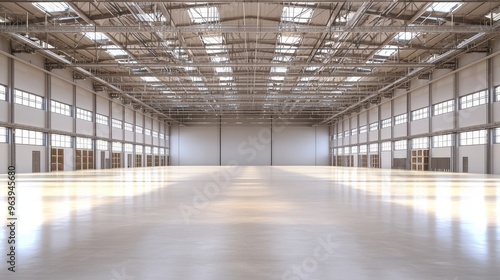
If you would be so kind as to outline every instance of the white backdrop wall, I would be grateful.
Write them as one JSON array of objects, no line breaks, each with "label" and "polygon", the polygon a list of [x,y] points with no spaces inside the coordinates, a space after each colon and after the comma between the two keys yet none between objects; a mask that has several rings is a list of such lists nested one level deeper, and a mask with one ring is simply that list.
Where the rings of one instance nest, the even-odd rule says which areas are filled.
[{"label": "white backdrop wall", "polygon": [[[270,125],[254,126],[229,126],[215,127],[172,127],[171,136],[171,155],[172,165],[211,165],[228,164],[232,159],[241,165],[329,165],[328,140],[329,142],[328,127],[294,127],[290,126],[276,127],[272,131]],[[272,132],[272,143],[271,145],[271,130]]]}]

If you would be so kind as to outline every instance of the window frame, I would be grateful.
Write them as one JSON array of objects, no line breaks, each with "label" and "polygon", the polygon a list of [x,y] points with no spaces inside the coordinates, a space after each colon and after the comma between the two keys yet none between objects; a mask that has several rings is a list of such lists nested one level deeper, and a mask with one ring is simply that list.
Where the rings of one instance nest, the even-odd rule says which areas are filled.
[{"label": "window frame", "polygon": [[429,118],[429,107],[422,107],[424,108],[417,109],[412,111],[411,114],[411,119],[412,121],[416,121],[424,119]]},{"label": "window frame", "polygon": [[82,108],[78,108],[77,106],[76,111],[76,118],[82,120],[92,122],[93,120],[92,115],[94,114],[90,111]]},{"label": "window frame", "polygon": [[408,121],[408,113],[404,113],[396,116],[394,116],[394,126],[407,123]]},{"label": "window frame", "polygon": [[460,110],[471,108],[483,105],[488,104],[488,90],[482,90],[473,93],[462,96],[459,99],[459,104]]},{"label": "window frame", "polygon": [[455,111],[455,100],[453,99],[449,99],[451,100],[444,101],[433,105],[433,116],[438,116],[443,114],[450,113]]},{"label": "window frame", "polygon": [[50,112],[70,117],[72,117],[72,106],[68,104],[55,100],[51,100],[50,103]]},{"label": "window frame", "polygon": [[25,106],[37,109],[43,110],[44,108],[44,97],[18,89],[14,89],[14,103]]}]

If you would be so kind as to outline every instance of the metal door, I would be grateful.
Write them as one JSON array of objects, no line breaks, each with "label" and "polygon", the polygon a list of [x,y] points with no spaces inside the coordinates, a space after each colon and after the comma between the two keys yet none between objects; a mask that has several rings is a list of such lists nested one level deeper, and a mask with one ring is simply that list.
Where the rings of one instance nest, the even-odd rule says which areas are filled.
[{"label": "metal door", "polygon": [[40,151],[32,151],[32,172],[35,173],[39,173],[40,171],[40,160],[41,162],[40,155]]}]

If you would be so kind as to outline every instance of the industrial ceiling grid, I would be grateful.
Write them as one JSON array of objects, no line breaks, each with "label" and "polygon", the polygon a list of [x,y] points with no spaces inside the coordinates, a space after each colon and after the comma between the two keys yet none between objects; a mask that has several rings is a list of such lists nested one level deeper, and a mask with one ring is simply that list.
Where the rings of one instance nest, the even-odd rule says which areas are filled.
[{"label": "industrial ceiling grid", "polygon": [[390,96],[395,88],[407,87],[410,79],[427,73],[437,67],[455,67],[453,59],[467,50],[487,51],[489,42],[500,30],[500,3],[496,1],[391,1],[387,0],[323,2],[281,2],[273,0],[262,1],[152,2],[136,1],[110,2],[98,0],[59,2],[0,1],[0,33],[12,40],[15,51],[39,53],[47,57],[47,68],[67,68],[75,70],[76,78],[93,78],[96,89],[105,91],[126,103],[171,122],[190,124],[209,124],[242,118],[264,121],[279,117],[298,124],[328,124],[368,104],[378,102],[381,96]]}]

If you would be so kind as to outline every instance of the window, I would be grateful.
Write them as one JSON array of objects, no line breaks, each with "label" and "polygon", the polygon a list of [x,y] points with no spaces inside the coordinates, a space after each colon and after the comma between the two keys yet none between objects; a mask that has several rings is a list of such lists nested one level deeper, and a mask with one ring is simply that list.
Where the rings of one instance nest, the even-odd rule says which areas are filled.
[{"label": "window", "polygon": [[157,155],[158,153],[158,147],[153,147],[153,154]]},{"label": "window", "polygon": [[164,138],[165,140],[165,135],[162,133],[160,133],[159,136],[159,138],[163,140]]},{"label": "window", "polygon": [[2,85],[0,85],[0,100],[6,100],[6,88],[7,90],[6,86]]},{"label": "window", "polygon": [[284,6],[282,12],[281,19],[283,22],[304,23],[308,23],[312,17],[313,12],[313,8],[300,7],[296,7]]},{"label": "window", "polygon": [[133,153],[133,145],[128,143],[127,142],[124,146],[124,151],[129,153]]},{"label": "window", "polygon": [[338,135],[333,135],[331,136],[333,140],[336,140],[337,136]]},{"label": "window", "polygon": [[133,131],[133,125],[130,123],[125,122],[124,127],[125,130],[128,131]]},{"label": "window", "polygon": [[40,109],[44,108],[43,107],[43,98],[39,96],[32,94],[19,90],[15,90],[14,98],[15,98],[14,102],[18,104],[35,108]]},{"label": "window", "polygon": [[151,136],[151,130],[146,128],[145,131],[145,135],[150,136]]},{"label": "window", "polygon": [[51,100],[51,112],[61,114],[67,116],[71,116],[71,106],[57,101]]},{"label": "window", "polygon": [[112,119],[112,127],[122,129],[122,121],[116,119]]},{"label": "window", "polygon": [[343,134],[341,131],[339,134],[338,132],[337,138],[339,139],[343,138]]},{"label": "window", "polygon": [[424,108],[420,108],[422,109],[415,110],[411,112],[412,117],[412,121],[420,120],[421,119],[428,118],[429,114],[428,106]]},{"label": "window", "polygon": [[106,151],[108,151],[109,147],[108,149],[108,142],[103,140],[96,140],[96,146],[97,150]]},{"label": "window", "polygon": [[395,141],[394,144],[394,150],[406,150],[407,148],[407,140],[398,140],[400,141]]},{"label": "window", "polygon": [[77,137],[76,140],[76,148],[78,149],[82,149],[91,150],[92,148],[92,139],[86,138]]},{"label": "window", "polygon": [[455,111],[454,110],[454,100],[449,100],[444,102],[443,102],[433,105],[433,115],[435,116],[451,112]]},{"label": "window", "polygon": [[375,123],[372,123],[369,125],[370,131],[374,131],[378,129],[378,122],[373,122]]},{"label": "window", "polygon": [[72,138],[71,136],[55,134],[52,134],[51,137],[51,146],[54,147],[62,147],[71,148],[72,146]]},{"label": "window", "polygon": [[141,145],[136,145],[136,154],[142,154],[143,152],[143,146]]},{"label": "window", "polygon": [[96,123],[104,125],[109,125],[109,118],[106,116],[100,114],[96,114]]},{"label": "window", "polygon": [[398,115],[394,117],[394,124],[397,125],[407,123],[407,113],[403,113],[405,114]]},{"label": "window", "polygon": [[43,146],[44,144],[44,136],[42,132],[30,131],[31,130],[16,129],[15,132],[15,138],[16,144],[36,145]]},{"label": "window", "polygon": [[367,153],[367,145],[360,145],[359,148],[359,152],[362,153]]},{"label": "window", "polygon": [[381,124],[382,128],[384,128],[391,127],[392,123],[392,119],[390,118],[382,120]]},{"label": "window", "polygon": [[122,152],[122,143],[118,142],[113,142],[112,145],[112,151],[115,152]]},{"label": "window", "polygon": [[8,131],[6,127],[0,127],[0,143],[7,143],[8,137],[7,138]]},{"label": "window", "polygon": [[358,134],[358,128],[353,128],[351,131],[351,135],[353,136]]},{"label": "window", "polygon": [[351,131],[347,130],[345,131],[344,132],[344,137],[349,137],[350,136],[350,132]]},{"label": "window", "polygon": [[152,131],[152,136],[157,138],[158,136],[158,132],[154,131]]},{"label": "window", "polygon": [[481,105],[486,104],[488,101],[487,91],[485,90],[478,92],[474,93],[464,96],[460,97],[460,109],[464,109]]},{"label": "window", "polygon": [[421,138],[416,138],[412,140],[412,148],[415,149],[428,149],[429,147],[428,139],[427,137],[423,137]]},{"label": "window", "polygon": [[349,155],[350,153],[350,148],[348,147],[344,147],[344,153],[345,155]]},{"label": "window", "polygon": [[460,133],[460,145],[462,146],[473,145],[477,145],[486,144],[487,140],[487,131],[485,130],[479,130],[477,131],[472,131]]},{"label": "window", "polygon": [[367,127],[365,124],[364,126],[360,126],[359,129],[359,134],[362,134],[367,132]]},{"label": "window", "polygon": [[496,144],[500,144],[500,128],[497,128],[493,131],[495,131],[495,142]]},{"label": "window", "polygon": [[451,147],[453,144],[453,135],[451,134],[447,134],[449,135],[441,135],[433,136],[433,146],[434,148],[445,147]]},{"label": "window", "polygon": [[342,148],[338,148],[337,150],[337,154],[339,155],[343,155],[343,149]]},{"label": "window", "polygon": [[142,134],[143,132],[143,127],[139,126],[136,126],[136,133]]},{"label": "window", "polygon": [[496,99],[494,100],[499,101],[500,101],[500,86],[496,86],[498,87],[495,87],[495,93]]},{"label": "window", "polygon": [[358,146],[355,146],[351,147],[351,154],[357,154],[358,152]]},{"label": "window", "polygon": [[146,146],[145,149],[145,153],[147,154],[151,154],[151,147],[150,146]]},{"label": "window", "polygon": [[92,112],[84,109],[78,108],[77,107],[76,112],[77,118],[80,119],[88,121],[92,121]]},{"label": "window", "polygon": [[370,153],[374,153],[378,152],[378,144],[376,143],[372,144],[371,145],[370,143],[369,148]]},{"label": "window", "polygon": [[391,151],[391,142],[383,142],[381,147],[382,151]]}]

